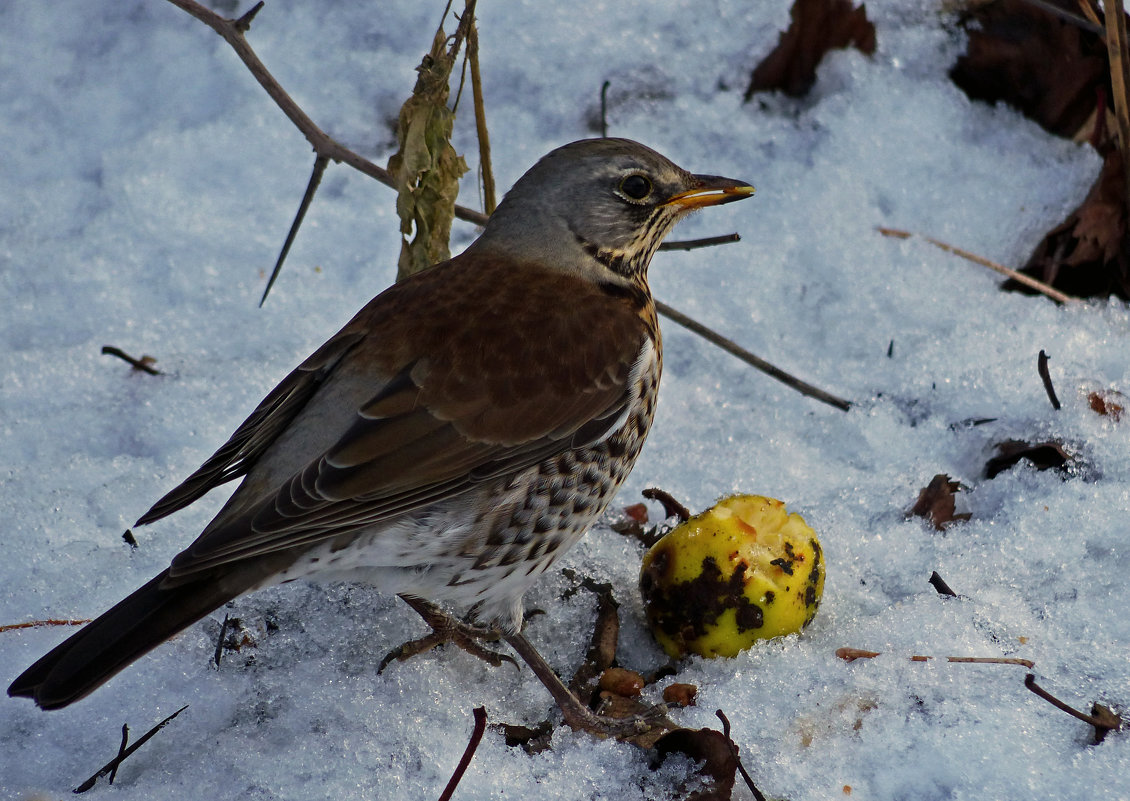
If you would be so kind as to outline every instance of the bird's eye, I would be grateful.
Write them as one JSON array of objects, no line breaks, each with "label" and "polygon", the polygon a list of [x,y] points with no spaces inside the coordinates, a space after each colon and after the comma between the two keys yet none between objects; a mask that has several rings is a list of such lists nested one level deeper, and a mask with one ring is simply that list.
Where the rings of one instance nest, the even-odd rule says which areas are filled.
[{"label": "bird's eye", "polygon": [[652,190],[652,185],[650,180],[646,176],[638,174],[633,174],[625,177],[620,184],[620,191],[626,196],[634,200],[641,200],[648,196]]}]

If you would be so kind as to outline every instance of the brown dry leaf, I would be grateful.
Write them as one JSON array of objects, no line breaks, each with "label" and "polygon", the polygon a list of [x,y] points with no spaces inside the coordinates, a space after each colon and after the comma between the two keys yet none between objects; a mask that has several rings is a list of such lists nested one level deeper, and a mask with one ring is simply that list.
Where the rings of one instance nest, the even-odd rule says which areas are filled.
[{"label": "brown dry leaf", "polygon": [[[1106,44],[1101,35],[1084,30],[1024,0],[999,0],[975,5],[960,20],[969,37],[968,49],[950,72],[951,79],[973,99],[1008,103],[1052,133],[1075,140],[1089,139],[1104,156],[1103,170],[1084,202],[1046,235],[1020,271],[1076,298],[1114,295],[1130,300],[1130,241],[1128,237],[1126,191],[1122,158],[1114,144],[1106,98],[1112,97]],[[1004,289],[1031,293],[1031,289],[1011,280],[1002,285]]]},{"label": "brown dry leaf", "polygon": [[[1068,294],[1079,297],[1115,295],[1130,300],[1130,241],[1128,237],[1125,181],[1121,155],[1116,147],[1107,147],[1103,167],[1097,180],[1080,206],[1061,223],[1050,231],[1036,248],[1021,272],[1043,281]],[[1030,291],[1013,280],[1001,285],[1008,290]]]},{"label": "brown dry leaf", "polygon": [[708,786],[678,797],[693,801],[730,801],[738,765],[735,745],[723,733],[707,728],[693,730],[680,728],[666,734],[655,743],[657,755],[656,767],[671,753],[683,753],[694,761],[704,763],[697,773],[710,779]]},{"label": "brown dry leaf", "polygon": [[1087,397],[1090,408],[1099,415],[1108,417],[1115,422],[1119,422],[1124,411],[1128,400],[1124,394],[1115,390],[1090,391]]},{"label": "brown dry leaf", "polygon": [[394,178],[398,192],[397,211],[401,221],[402,245],[398,266],[398,280],[451,257],[448,244],[460,177],[469,169],[450,143],[455,113],[448,107],[449,81],[458,51],[473,16],[472,4],[464,13],[449,49],[444,49],[448,38],[441,25],[435,35],[432,48],[418,67],[418,79],[412,95],[401,108],[398,124],[398,151],[389,159],[388,169]]},{"label": "brown dry leaf", "polygon": [[1053,468],[1062,469],[1073,459],[1060,442],[1052,440],[1035,443],[1030,443],[1014,440],[1008,440],[995,445],[999,454],[986,462],[986,478],[991,479],[1014,466],[1023,459],[1029,461],[1039,470]]},{"label": "brown dry leaf", "polygon": [[941,531],[949,524],[955,521],[970,520],[970,513],[955,513],[955,494],[963,488],[959,482],[952,481],[948,475],[937,473],[926,487],[922,489],[915,503],[910,510],[911,515],[928,519],[936,530]]},{"label": "brown dry leaf", "polygon": [[1107,51],[1104,40],[1024,0],[998,0],[994,2],[976,4],[962,15],[960,23],[968,35],[967,51],[950,71],[951,80],[972,99],[990,102],[1005,101],[1051,132],[1066,138],[1074,138],[1088,123],[1095,111],[1100,91],[1110,98]]},{"label": "brown dry leaf", "polygon": [[816,80],[816,69],[828,50],[854,47],[868,55],[874,54],[876,44],[875,28],[867,19],[865,4],[855,8],[850,0],[794,0],[789,28],[780,35],[778,45],[754,70],[743,100],[748,102],[756,92],[780,90],[789,96],[800,97],[806,94]]}]

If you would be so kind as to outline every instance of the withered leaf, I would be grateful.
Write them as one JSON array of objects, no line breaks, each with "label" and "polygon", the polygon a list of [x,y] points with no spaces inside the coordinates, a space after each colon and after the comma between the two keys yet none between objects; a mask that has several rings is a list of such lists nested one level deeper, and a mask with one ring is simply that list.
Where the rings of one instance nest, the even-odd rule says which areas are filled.
[{"label": "withered leaf", "polygon": [[398,266],[398,280],[451,257],[448,244],[460,177],[469,170],[467,165],[450,144],[455,113],[448,107],[449,81],[458,50],[473,14],[470,9],[464,13],[450,47],[445,49],[447,37],[441,25],[435,35],[431,51],[425,55],[419,67],[417,82],[412,95],[401,108],[397,133],[399,149],[389,160],[388,169],[394,178],[398,192],[397,211],[401,221],[402,245]]},{"label": "withered leaf", "polygon": [[548,721],[544,721],[535,727],[531,727],[515,724],[496,724],[495,728],[503,732],[506,745],[510,747],[520,747],[529,754],[537,754],[551,747],[551,740],[554,726]]},{"label": "withered leaf", "polygon": [[855,8],[850,0],[794,0],[789,28],[780,35],[777,46],[754,70],[743,100],[747,102],[759,91],[780,91],[792,97],[803,97],[815,82],[817,66],[829,50],[853,47],[868,55],[874,54],[876,44],[875,28],[867,18],[865,4]]},{"label": "withered leaf", "polygon": [[656,767],[671,753],[682,753],[694,761],[704,763],[698,772],[709,780],[708,785],[683,796],[689,801],[730,801],[738,765],[736,749],[731,740],[721,732],[706,728],[695,730],[680,728],[667,733],[656,742],[655,747],[657,754]]},{"label": "withered leaf", "polygon": [[971,4],[959,22],[968,34],[967,50],[950,71],[951,80],[973,100],[1008,103],[1051,132],[1066,138],[1074,138],[1094,113],[1100,90],[1109,93],[1109,75],[1106,45],[1101,37],[1086,31],[1024,0],[998,0],[994,2]]},{"label": "withered leaf", "polygon": [[[1080,206],[1069,214],[1065,220],[1050,231],[1038,245],[1021,271],[1075,297],[1114,296],[1130,300],[1130,242],[1128,238],[1125,181],[1121,154],[1116,147],[1106,147],[1103,167],[1097,180]],[[1033,291],[1011,280],[1002,285],[1005,289],[1026,292]]]},{"label": "withered leaf", "polygon": [[1127,404],[1126,396],[1115,390],[1104,390],[1102,391],[1091,391],[1087,397],[1090,408],[1099,415],[1108,417],[1115,422],[1119,422]]},{"label": "withered leaf", "polygon": [[1036,443],[1030,443],[1014,440],[1009,440],[996,445],[998,455],[989,459],[986,465],[986,478],[991,479],[1014,466],[1023,459],[1029,461],[1039,470],[1045,470],[1050,468],[1063,469],[1072,458],[1060,443],[1053,440]]},{"label": "withered leaf", "polygon": [[970,513],[955,513],[955,494],[962,489],[961,484],[952,480],[947,474],[936,474],[926,487],[921,490],[917,499],[910,511],[911,515],[928,519],[936,530],[941,531],[949,524],[955,521],[962,521],[970,519]]}]

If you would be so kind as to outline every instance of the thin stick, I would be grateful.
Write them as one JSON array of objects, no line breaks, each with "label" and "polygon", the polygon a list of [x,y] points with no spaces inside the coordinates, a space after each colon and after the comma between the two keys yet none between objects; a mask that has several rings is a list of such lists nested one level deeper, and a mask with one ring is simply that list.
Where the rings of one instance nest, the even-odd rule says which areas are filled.
[{"label": "thin stick", "polygon": [[600,118],[601,138],[608,138],[607,113],[607,94],[610,87],[610,80],[605,80],[602,84],[600,94]]},{"label": "thin stick", "polygon": [[1057,708],[1076,718],[1093,726],[1097,729],[1108,731],[1114,728],[1118,728],[1119,724],[1112,725],[1112,723],[1092,715],[1087,714],[1075,709],[1036,684],[1034,674],[1028,673],[1025,678],[1025,687],[1041,698],[1047,701]]},{"label": "thin stick", "polygon": [[663,506],[665,515],[669,517],[676,517],[680,523],[685,522],[692,517],[688,508],[682,504],[668,492],[660,488],[650,487],[644,489],[641,493],[644,498],[657,501]]},{"label": "thin stick", "polygon": [[108,775],[112,772],[127,758],[188,707],[185,705],[157,724],[127,749],[119,751],[118,755],[87,780],[73,790],[76,794],[85,792],[93,788],[98,779]]},{"label": "thin stick", "polygon": [[469,765],[482,738],[485,730],[487,715],[484,706],[473,709],[474,723],[474,728],[466,749],[442,794],[438,801],[450,801],[455,790]]},{"label": "thin stick", "polygon": [[733,741],[730,735],[731,726],[728,719],[721,709],[717,709],[715,714],[719,718],[723,725],[723,735],[734,759],[738,770],[740,772],[748,787],[754,795],[756,801],[766,801],[765,797],[755,785],[751,777],[745,768],[742,762],[736,745]]},{"label": "thin stick", "polygon": [[104,355],[111,355],[123,360],[130,364],[133,368],[147,373],[151,375],[161,375],[163,374],[144,359],[146,358],[138,359],[133,357],[116,347],[107,345],[102,347],[101,352]]},{"label": "thin stick", "polygon": [[1053,407],[1057,411],[1061,409],[1061,404],[1056,395],[1052,382],[1048,366],[1048,357],[1045,351],[1041,349],[1038,355],[1038,362],[1037,364],[1038,372],[1047,395]]},{"label": "thin stick", "polygon": [[795,377],[755,355],[731,340],[717,333],[664,303],[656,299],[655,304],[658,311],[676,323],[701,336],[717,346],[804,395],[808,396],[844,411],[851,409],[851,402],[835,396]]},{"label": "thin stick", "polygon": [[948,252],[989,268],[1031,288],[1058,302],[1066,304],[1080,302],[1078,298],[1073,298],[1038,280],[1000,264],[984,258],[931,237],[902,230],[884,227],[876,227],[877,231],[885,236],[901,239],[908,239],[914,236],[918,236],[927,242]]},{"label": "thin stick", "polygon": [[[1034,662],[1029,659],[997,657],[952,657],[944,657],[947,662],[956,663],[1018,665],[1030,669],[1034,667]],[[870,659],[880,656],[881,652],[877,652],[847,647],[841,647],[835,651],[837,657],[847,662],[851,662],[857,659]],[[915,655],[908,658],[914,662],[926,662],[935,658],[930,656]]]},{"label": "thin stick", "polygon": [[299,228],[309,208],[329,162],[328,156],[317,155],[308,184],[273,270],[262,295],[258,306],[262,307],[279,274],[296,236]]},{"label": "thin stick", "polygon": [[1118,130],[1118,141],[1124,174],[1124,190],[1128,205],[1130,205],[1130,93],[1130,66],[1127,62],[1130,57],[1127,50],[1127,34],[1123,4],[1123,0],[1104,0],[1106,39],[1110,68],[1110,74],[1113,93],[1113,103]]},{"label": "thin stick", "polygon": [[213,660],[216,667],[219,668],[221,664],[224,640],[227,631],[230,623],[230,616],[225,614],[217,640],[213,656]]},{"label": "thin stick", "polygon": [[479,55],[477,27],[472,19],[467,41],[467,57],[470,67],[472,91],[477,135],[479,145],[482,182],[484,211],[488,215],[492,214],[496,207],[496,193],[492,167],[489,134],[486,122],[485,109],[479,63]]},{"label": "thin stick", "polygon": [[48,619],[12,624],[0,625],[0,633],[16,630],[52,626],[76,626],[85,624],[91,622],[91,619]]},{"label": "thin stick", "polygon": [[116,777],[118,768],[124,756],[126,748],[128,744],[129,736],[129,729],[128,724],[123,724],[120,744],[117,758],[117,762],[111,770],[108,777],[108,783],[112,785]]},{"label": "thin stick", "polygon": [[[345,164],[395,189],[393,178],[386,170],[343,146],[319,128],[288,94],[261,62],[244,36],[255,13],[262,3],[238,20],[227,19],[192,0],[167,0],[172,4],[209,26],[229,44],[268,94],[312,145],[318,158]],[[846,411],[852,404],[797,379],[761,359],[698,322],[657,301],[657,310],[677,323],[804,394]],[[688,249],[738,241],[736,233],[725,236],[684,242],[674,241],[661,244],[660,250]],[[486,223],[489,215],[456,204],[455,217],[482,227]]]},{"label": "thin stick", "polygon": [[1085,17],[1093,26],[1091,32],[1101,36],[1105,36],[1105,31],[1097,12],[1089,0],[1077,0],[1077,4]]},{"label": "thin stick", "polygon": [[685,250],[687,251],[699,248],[731,243],[735,243],[741,241],[740,235],[736,232],[730,234],[691,240],[676,240],[663,243],[659,246],[659,250]]}]

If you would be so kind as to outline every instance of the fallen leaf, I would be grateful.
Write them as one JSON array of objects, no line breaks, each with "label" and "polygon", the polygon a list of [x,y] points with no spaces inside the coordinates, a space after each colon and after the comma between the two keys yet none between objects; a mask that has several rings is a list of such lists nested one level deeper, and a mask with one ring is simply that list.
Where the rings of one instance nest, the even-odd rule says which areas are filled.
[{"label": "fallen leaf", "polygon": [[673,797],[684,798],[688,801],[730,801],[738,765],[735,745],[721,732],[706,728],[694,730],[680,728],[667,733],[655,743],[657,759],[653,767],[657,767],[669,754],[676,753],[684,754],[694,761],[703,763],[697,772],[709,780],[708,785],[686,794],[675,793]]},{"label": "fallen leaf", "polygon": [[868,55],[874,54],[876,44],[875,28],[867,18],[865,4],[855,8],[849,0],[795,0],[790,12],[791,20],[789,28],[780,35],[776,48],[764,58],[754,70],[743,100],[747,102],[758,92],[779,90],[792,97],[804,97],[816,80],[816,69],[828,50],[853,47]]},{"label": "fallen leaf", "polygon": [[[1105,157],[1101,172],[1083,202],[1058,225],[1049,231],[1033,251],[1026,264],[1020,271],[1075,297],[1103,297],[1114,295],[1125,300],[1130,299],[1130,239],[1128,236],[1125,180],[1121,154],[1115,146],[1104,147]],[[1001,286],[1006,290],[1032,293],[1030,289],[1010,279]]]},{"label": "fallen leaf", "polygon": [[922,489],[915,503],[910,510],[911,515],[928,519],[936,530],[943,531],[949,523],[971,519],[971,513],[956,513],[955,494],[963,488],[959,482],[952,481],[948,475],[937,473],[926,487]]},{"label": "fallen leaf", "polygon": [[1045,470],[1051,468],[1062,469],[1072,458],[1059,442],[1053,441],[1030,443],[1014,440],[1009,440],[996,445],[998,455],[989,459],[986,465],[986,478],[991,479],[1012,467],[1022,460],[1027,460],[1039,470]]},{"label": "fallen leaf", "polygon": [[1090,407],[1097,414],[1108,417],[1115,422],[1119,422],[1127,404],[1127,397],[1117,390],[1102,390],[1100,391],[1091,391],[1087,396]]},{"label": "fallen leaf", "polygon": [[950,79],[972,99],[993,102],[1006,102],[1051,132],[1066,138],[1073,138],[1089,124],[1102,90],[1110,98],[1107,50],[1104,40],[1024,0],[999,0],[995,2],[973,4],[961,17],[959,23],[968,36],[967,49],[950,71]]}]

